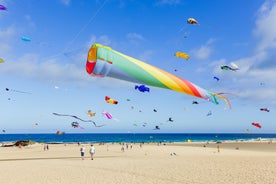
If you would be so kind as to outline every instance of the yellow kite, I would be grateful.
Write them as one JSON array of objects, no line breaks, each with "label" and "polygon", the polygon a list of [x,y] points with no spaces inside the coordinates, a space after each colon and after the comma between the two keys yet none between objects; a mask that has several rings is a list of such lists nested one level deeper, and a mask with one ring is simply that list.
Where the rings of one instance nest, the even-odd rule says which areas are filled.
[{"label": "yellow kite", "polygon": [[176,57],[183,58],[187,60],[191,57],[187,54],[183,52],[176,52],[175,55]]}]

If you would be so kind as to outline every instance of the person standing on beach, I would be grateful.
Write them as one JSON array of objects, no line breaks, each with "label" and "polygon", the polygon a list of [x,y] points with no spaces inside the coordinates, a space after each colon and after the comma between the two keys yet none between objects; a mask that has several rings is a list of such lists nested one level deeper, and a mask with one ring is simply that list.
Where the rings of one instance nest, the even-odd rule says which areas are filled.
[{"label": "person standing on beach", "polygon": [[92,143],[90,149],[91,160],[93,160],[95,152],[95,148]]},{"label": "person standing on beach", "polygon": [[85,151],[85,147],[83,145],[80,149],[81,155],[82,160],[84,160]]}]

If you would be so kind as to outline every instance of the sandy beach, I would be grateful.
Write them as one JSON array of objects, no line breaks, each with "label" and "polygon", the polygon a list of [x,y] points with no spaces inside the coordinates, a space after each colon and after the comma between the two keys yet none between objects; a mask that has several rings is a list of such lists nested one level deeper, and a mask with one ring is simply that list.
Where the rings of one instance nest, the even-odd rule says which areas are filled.
[{"label": "sandy beach", "polygon": [[117,184],[132,183],[136,184],[140,183],[147,184],[174,183],[217,184],[221,183],[228,184],[240,183],[245,184],[257,184],[262,183],[269,184],[276,183],[276,142],[269,143],[267,142],[258,141],[256,142],[231,142],[219,144],[220,148],[218,153],[217,144],[213,143],[169,143],[157,145],[156,143],[144,144],[140,148],[140,144],[133,144],[132,148],[128,147],[121,151],[122,144],[103,144],[105,145],[94,144],[96,152],[94,160],[90,160],[89,150],[90,144],[85,144],[86,151],[84,161],[80,156],[80,146],[76,144],[49,144],[49,150],[44,151],[44,144],[38,143],[20,148],[16,147],[0,147],[0,183],[10,184],[19,183],[25,184],[64,183],[68,184],[73,183],[88,183],[109,184],[113,183]]}]

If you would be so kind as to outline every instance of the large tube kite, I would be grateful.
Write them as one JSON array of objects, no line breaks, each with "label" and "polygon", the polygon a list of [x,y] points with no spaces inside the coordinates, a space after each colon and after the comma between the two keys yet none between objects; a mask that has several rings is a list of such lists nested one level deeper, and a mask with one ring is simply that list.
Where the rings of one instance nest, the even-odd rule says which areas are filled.
[{"label": "large tube kite", "polygon": [[217,104],[219,103],[216,97],[223,99],[229,106],[231,108],[230,104],[227,98],[217,93],[210,92],[186,80],[176,76],[158,68],[146,63],[121,53],[114,50],[108,46],[104,46],[100,44],[93,44],[88,53],[86,68],[87,73],[93,76],[104,77],[110,77],[131,82],[135,83],[144,84],[148,85],[172,90],[205,99],[214,103]]}]

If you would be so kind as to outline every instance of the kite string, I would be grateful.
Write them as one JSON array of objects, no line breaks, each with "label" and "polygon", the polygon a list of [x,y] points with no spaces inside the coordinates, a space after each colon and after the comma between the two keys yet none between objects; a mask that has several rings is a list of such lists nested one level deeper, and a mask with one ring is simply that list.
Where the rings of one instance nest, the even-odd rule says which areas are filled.
[{"label": "kite string", "polygon": [[184,25],[179,29],[178,33],[182,32],[186,27],[186,25]]},{"label": "kite string", "polygon": [[9,91],[21,93],[32,94],[29,92],[21,91],[13,89],[6,88],[6,91]]},{"label": "kite string", "polygon": [[108,0],[105,0],[104,2],[90,19],[87,24],[82,27],[81,29],[76,35],[68,44],[62,51],[54,55],[50,56],[46,58],[43,59],[45,60],[52,59],[57,57],[63,55],[68,49],[75,41],[79,36],[87,27],[94,19],[100,11],[104,6]]},{"label": "kite string", "polygon": [[108,0],[105,0],[104,2],[95,13],[90,19],[86,25],[84,25],[76,35],[66,47],[64,48],[62,53],[64,53],[75,41],[79,36],[88,26],[94,19],[100,11],[105,5]]}]

